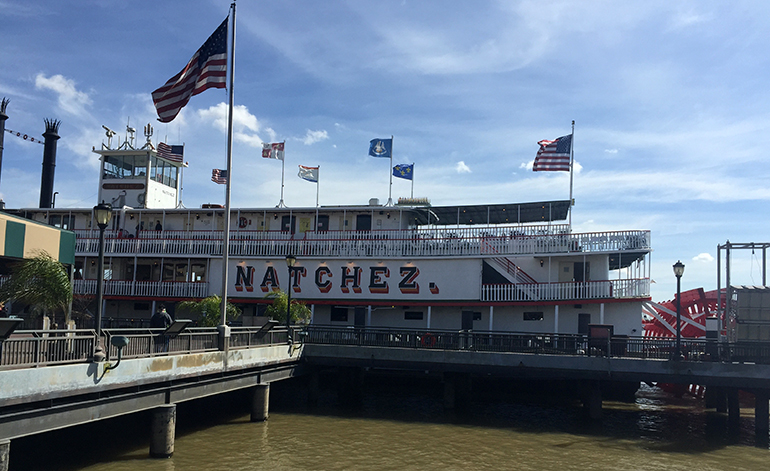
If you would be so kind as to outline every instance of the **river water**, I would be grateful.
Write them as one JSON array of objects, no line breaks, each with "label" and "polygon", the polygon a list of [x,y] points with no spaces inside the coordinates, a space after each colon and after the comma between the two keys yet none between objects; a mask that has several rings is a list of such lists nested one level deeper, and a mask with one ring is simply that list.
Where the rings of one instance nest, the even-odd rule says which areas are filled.
[{"label": "river water", "polygon": [[766,442],[758,446],[753,430],[753,411],[748,404],[743,408],[739,428],[729,431],[725,415],[703,409],[702,401],[688,397],[676,398],[644,385],[633,402],[604,402],[602,423],[590,423],[579,403],[564,394],[546,395],[518,389],[508,390],[494,383],[473,386],[474,401],[467,412],[444,411],[440,386],[435,380],[392,378],[368,381],[362,402],[355,406],[340,405],[334,390],[323,389],[318,406],[309,409],[298,381],[278,383],[271,388],[270,419],[264,423],[249,422],[247,394],[240,392],[179,405],[175,451],[171,459],[149,459],[148,452],[149,413],[142,413],[11,442],[11,470],[87,470],[91,471],[158,470],[168,471],[195,470],[508,470],[757,470],[770,468],[770,452]]}]

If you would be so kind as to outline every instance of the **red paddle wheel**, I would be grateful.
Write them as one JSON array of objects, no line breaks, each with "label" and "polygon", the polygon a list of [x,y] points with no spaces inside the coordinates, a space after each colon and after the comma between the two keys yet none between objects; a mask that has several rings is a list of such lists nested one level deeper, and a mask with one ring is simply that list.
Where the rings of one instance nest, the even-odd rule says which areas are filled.
[{"label": "red paddle wheel", "polygon": [[[705,318],[717,315],[717,290],[706,292],[701,288],[681,292],[680,328],[682,338],[700,338],[705,337]],[[662,303],[648,302],[643,303],[643,336],[649,338],[676,338],[677,314],[676,298]],[[657,386],[667,392],[680,396],[686,393],[696,397],[702,397],[705,387],[698,385],[689,385],[658,383]],[[722,300],[724,300],[725,293],[723,289]]]}]

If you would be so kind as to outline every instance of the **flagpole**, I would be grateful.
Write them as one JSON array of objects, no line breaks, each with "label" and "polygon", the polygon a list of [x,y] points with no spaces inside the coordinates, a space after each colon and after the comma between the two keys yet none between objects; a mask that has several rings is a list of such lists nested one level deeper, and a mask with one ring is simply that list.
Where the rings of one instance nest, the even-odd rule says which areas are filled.
[{"label": "flagpole", "polygon": [[318,167],[318,177],[316,182],[317,184],[317,189],[316,208],[316,221],[317,219],[319,203],[320,183],[320,164]]},{"label": "flagpole", "polygon": [[227,179],[226,184],[225,215],[223,239],[222,260],[222,294],[220,328],[219,328],[221,344],[223,350],[225,345],[225,339],[229,337],[229,329],[226,324],[227,299],[228,277],[229,253],[230,211],[231,188],[232,176],[232,155],[233,121],[234,83],[234,60],[235,38],[235,21],[236,5],[234,1],[231,5],[230,34],[229,76],[229,96],[228,119],[227,142]]},{"label": "flagpole", "polygon": [[411,188],[411,192],[410,197],[413,199],[414,178],[414,161],[412,164],[412,171]]},{"label": "flagpole", "polygon": [[386,206],[393,206],[392,197],[392,188],[393,166],[393,140],[394,136],[392,134],[391,139],[391,147],[389,155],[390,155],[390,161],[389,174],[390,178],[389,183],[389,196],[388,201]]},{"label": "flagpole", "polygon": [[[281,194],[280,201],[278,207],[284,207],[286,206],[284,202],[284,186],[285,164],[285,140],[283,141],[284,145],[284,150],[283,159],[281,159],[282,163],[282,171],[281,190]],[[277,150],[274,151],[277,153]]]},{"label": "flagpole", "polygon": [[572,177],[573,169],[575,165],[575,121],[573,118],[572,123],[572,136],[570,136],[569,155],[569,231],[572,232]]}]

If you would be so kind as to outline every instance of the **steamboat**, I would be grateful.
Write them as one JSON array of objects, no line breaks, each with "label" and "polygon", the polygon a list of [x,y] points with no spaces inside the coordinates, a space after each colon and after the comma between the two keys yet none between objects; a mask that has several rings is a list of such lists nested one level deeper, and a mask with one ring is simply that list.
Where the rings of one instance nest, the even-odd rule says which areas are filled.
[{"label": "steamboat", "polygon": [[[180,206],[181,171],[184,164],[159,152],[148,135],[146,143],[134,146],[131,138],[113,147],[108,129],[108,142],[96,150],[101,164],[97,202],[111,203],[114,214],[106,231],[103,309],[106,327],[144,327],[161,302],[173,316],[177,302],[223,294],[223,260],[227,260],[227,299],[243,309],[237,324],[258,325],[265,321],[266,295],[276,290],[291,290],[291,298],[305,302],[312,310],[312,324],[430,329],[587,334],[592,323],[610,327],[613,336],[641,336],[643,303],[649,301],[650,231],[630,230],[576,233],[567,219],[571,207],[570,200],[436,206],[423,199],[402,198],[396,203],[380,204],[377,199],[347,206],[240,208],[230,210],[229,257],[223,257],[225,210],[221,205],[205,204],[193,209]],[[92,302],[97,289],[99,236],[93,208],[32,208],[16,210],[24,217],[75,232],[77,238],[73,275],[74,295]],[[287,267],[286,257],[296,256],[294,267]]]}]

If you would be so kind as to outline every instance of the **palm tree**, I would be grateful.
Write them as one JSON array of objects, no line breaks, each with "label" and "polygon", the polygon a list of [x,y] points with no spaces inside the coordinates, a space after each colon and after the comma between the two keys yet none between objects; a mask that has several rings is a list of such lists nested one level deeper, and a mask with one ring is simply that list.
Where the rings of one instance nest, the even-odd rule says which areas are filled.
[{"label": "palm tree", "polygon": [[[286,292],[281,290],[273,291],[264,297],[273,300],[272,304],[267,307],[266,312],[267,316],[284,324],[286,320],[288,296]],[[292,299],[291,306],[291,320],[296,323],[307,323],[310,318],[311,312],[304,302]]]},{"label": "palm tree", "polygon": [[65,321],[69,321],[69,309],[73,296],[72,286],[67,271],[62,263],[54,259],[47,252],[41,252],[37,255],[13,265],[10,278],[0,286],[0,302],[4,303],[11,300],[31,305],[34,312],[45,315],[54,314],[58,311],[63,311],[65,315]]},{"label": "palm tree", "polygon": [[[198,315],[198,325],[205,327],[214,327],[220,324],[221,318],[221,297],[217,295],[213,295],[198,301],[185,301],[178,304],[177,309],[184,312]],[[234,305],[228,302],[226,310],[226,316],[228,320],[232,320],[236,318],[241,314],[241,310]]]}]

